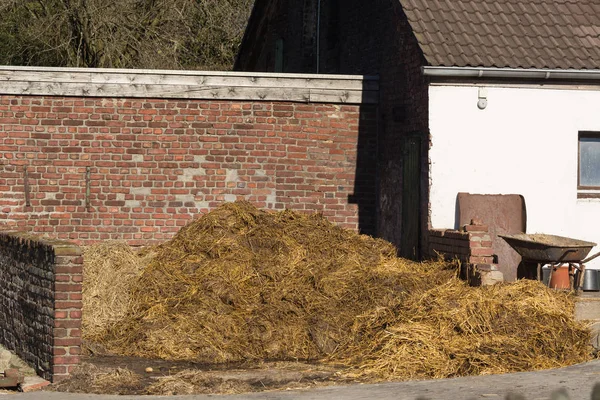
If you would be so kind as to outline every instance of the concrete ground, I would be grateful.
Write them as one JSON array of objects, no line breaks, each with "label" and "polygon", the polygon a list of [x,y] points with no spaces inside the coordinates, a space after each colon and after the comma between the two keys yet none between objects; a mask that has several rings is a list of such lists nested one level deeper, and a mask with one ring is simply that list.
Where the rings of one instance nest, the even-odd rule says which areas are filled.
[{"label": "concrete ground", "polygon": [[[421,400],[425,399],[440,400],[503,399],[509,392],[524,395],[527,400],[549,400],[552,392],[563,387],[569,392],[570,400],[589,400],[593,385],[600,381],[600,360],[587,363],[560,369],[546,371],[472,377],[427,381],[418,381],[390,383],[323,387],[309,390],[266,392],[227,396],[204,395],[192,396],[174,396],[167,399],[204,400],[239,400],[244,399],[267,400],[332,400],[336,399],[353,400],[373,399],[388,400]],[[145,396],[108,396],[43,392],[35,392],[15,395],[17,400],[102,400],[165,399],[165,397]]]}]

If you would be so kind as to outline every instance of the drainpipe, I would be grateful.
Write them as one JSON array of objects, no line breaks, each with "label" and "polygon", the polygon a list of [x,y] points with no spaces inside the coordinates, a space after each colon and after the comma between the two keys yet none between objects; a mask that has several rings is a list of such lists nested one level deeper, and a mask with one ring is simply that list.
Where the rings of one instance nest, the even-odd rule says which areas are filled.
[{"label": "drainpipe", "polygon": [[425,66],[422,73],[426,76],[436,78],[473,78],[486,79],[486,78],[507,79],[555,80],[574,81],[600,81],[600,70],[570,70],[548,69],[528,69],[506,68],[460,67],[435,67]]},{"label": "drainpipe", "polygon": [[321,0],[318,0],[317,10],[317,14],[316,45],[316,73],[319,74],[320,70],[320,38],[321,16]]}]

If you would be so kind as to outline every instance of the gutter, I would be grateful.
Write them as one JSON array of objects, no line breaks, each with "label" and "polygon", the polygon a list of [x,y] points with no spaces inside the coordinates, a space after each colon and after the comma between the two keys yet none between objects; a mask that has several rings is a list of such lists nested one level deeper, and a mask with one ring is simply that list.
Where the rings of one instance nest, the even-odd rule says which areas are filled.
[{"label": "gutter", "polygon": [[600,81],[600,70],[580,70],[540,69],[499,68],[471,67],[440,67],[426,66],[422,68],[424,76],[434,78],[457,79],[465,79],[469,80],[478,79],[495,79],[518,80],[538,80],[561,81]]}]

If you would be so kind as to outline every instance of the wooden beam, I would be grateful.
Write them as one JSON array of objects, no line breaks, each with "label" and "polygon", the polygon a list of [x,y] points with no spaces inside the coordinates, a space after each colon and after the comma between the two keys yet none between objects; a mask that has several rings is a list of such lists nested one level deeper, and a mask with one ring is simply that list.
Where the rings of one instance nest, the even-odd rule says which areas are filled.
[{"label": "wooden beam", "polygon": [[55,68],[29,67],[9,67],[1,66],[0,71],[0,94],[108,97],[141,97],[164,98],[280,101],[341,103],[358,104],[364,103],[373,104],[378,102],[379,81],[377,77],[368,76],[252,73],[134,70]]},{"label": "wooden beam", "polygon": [[365,90],[378,90],[378,80],[348,79],[322,79],[317,76],[293,78],[289,78],[278,76],[273,77],[265,76],[234,76],[224,75],[220,76],[212,75],[174,75],[158,74],[154,75],[140,74],[132,74],[69,72],[37,72],[17,73],[10,71],[0,70],[0,82],[13,82],[17,81],[30,82],[66,83],[129,84],[154,85],[187,85],[210,86],[236,86],[259,87],[306,88],[322,89]]},{"label": "wooden beam", "polygon": [[126,84],[97,84],[75,83],[23,82],[1,82],[0,87],[1,94],[22,95],[97,97],[166,98],[192,99],[278,101],[358,104],[366,103],[371,104],[377,103],[378,95],[376,91],[329,89],[286,88],[282,87],[252,87],[234,86],[224,87],[210,86],[176,85]]}]

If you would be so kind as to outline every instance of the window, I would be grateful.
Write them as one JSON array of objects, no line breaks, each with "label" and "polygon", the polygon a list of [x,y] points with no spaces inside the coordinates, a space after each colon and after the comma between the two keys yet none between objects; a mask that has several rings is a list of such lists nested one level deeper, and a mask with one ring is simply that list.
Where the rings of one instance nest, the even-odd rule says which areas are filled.
[{"label": "window", "polygon": [[579,132],[579,168],[578,185],[579,189],[600,189],[600,132]]}]

